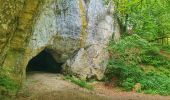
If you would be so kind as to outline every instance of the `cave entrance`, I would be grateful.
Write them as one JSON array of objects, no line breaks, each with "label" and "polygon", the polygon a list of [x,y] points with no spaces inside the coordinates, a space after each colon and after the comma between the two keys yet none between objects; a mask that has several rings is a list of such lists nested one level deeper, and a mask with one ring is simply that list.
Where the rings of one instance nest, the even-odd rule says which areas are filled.
[{"label": "cave entrance", "polygon": [[27,73],[33,71],[50,72],[48,73],[61,73],[62,67],[61,68],[62,63],[57,63],[56,61],[50,53],[51,52],[46,51],[48,50],[44,50],[41,52],[36,56],[31,59],[28,63],[26,70]]}]

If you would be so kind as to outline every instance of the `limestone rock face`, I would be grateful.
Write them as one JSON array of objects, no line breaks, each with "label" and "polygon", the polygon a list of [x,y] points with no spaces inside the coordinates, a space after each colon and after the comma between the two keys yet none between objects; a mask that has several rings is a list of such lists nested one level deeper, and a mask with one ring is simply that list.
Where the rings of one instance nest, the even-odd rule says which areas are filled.
[{"label": "limestone rock face", "polygon": [[106,48],[109,40],[112,36],[113,31],[112,18],[107,12],[107,10],[102,0],[90,0],[86,3],[85,0],[0,0],[0,70],[1,74],[8,74],[11,78],[19,83],[22,83],[22,80],[25,76],[26,67],[30,59],[32,58],[45,49],[50,52],[58,63],[63,63],[63,72],[68,73],[74,74],[83,79],[94,77],[98,79],[101,79],[105,70],[108,58],[108,54]]},{"label": "limestone rock face", "polygon": [[82,42],[85,41],[85,37],[83,35],[83,30],[85,30],[83,24],[83,20],[87,21],[86,20],[83,14],[85,13],[85,6],[83,1],[81,0],[73,0],[69,1],[65,0],[49,0],[51,1],[46,1],[44,6],[41,9],[40,14],[36,20],[35,26],[33,32],[33,34],[29,43],[29,49],[30,47],[32,52],[33,50],[33,55],[36,55],[37,53],[38,52],[46,47],[52,54],[56,60],[56,61],[60,63],[64,63],[73,53],[81,47]]},{"label": "limestone rock face", "polygon": [[106,48],[109,41],[112,36],[113,31],[112,18],[111,16],[107,15],[107,12],[105,7],[103,4],[102,0],[91,0],[89,4],[87,9],[87,13],[88,23],[86,31],[87,31],[87,39],[84,47],[79,50],[77,54],[68,60],[67,61],[64,66],[65,71],[66,69],[70,70],[75,74],[80,77],[80,78],[85,79],[93,77],[99,79],[99,80],[102,79],[104,71],[105,71],[107,63],[108,58],[108,54]]}]

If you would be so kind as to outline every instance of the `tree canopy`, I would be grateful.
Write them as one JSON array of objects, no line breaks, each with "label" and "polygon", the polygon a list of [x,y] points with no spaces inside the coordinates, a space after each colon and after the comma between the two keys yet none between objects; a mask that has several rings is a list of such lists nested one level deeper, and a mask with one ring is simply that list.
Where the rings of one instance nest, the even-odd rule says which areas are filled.
[{"label": "tree canopy", "polygon": [[[159,37],[164,37],[169,35],[170,33],[170,18],[169,20],[170,14],[170,9],[169,11],[170,5],[170,1],[168,0],[113,0],[113,4],[115,8],[115,12],[113,14],[119,25],[120,29],[120,34],[123,35],[131,34],[135,33],[139,35],[148,40],[153,40]],[[107,4],[110,0],[105,0]]]}]

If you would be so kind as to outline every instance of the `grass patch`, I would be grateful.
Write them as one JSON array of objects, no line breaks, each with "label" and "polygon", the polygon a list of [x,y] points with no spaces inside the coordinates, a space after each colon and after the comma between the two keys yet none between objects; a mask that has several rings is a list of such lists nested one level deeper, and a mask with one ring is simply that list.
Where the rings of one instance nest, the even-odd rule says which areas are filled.
[{"label": "grass patch", "polygon": [[66,76],[65,79],[69,80],[73,83],[79,85],[81,87],[85,88],[89,90],[93,90],[94,89],[93,86],[92,86],[85,81],[84,80],[80,80],[80,79],[73,77],[75,76],[70,77],[72,76]]}]

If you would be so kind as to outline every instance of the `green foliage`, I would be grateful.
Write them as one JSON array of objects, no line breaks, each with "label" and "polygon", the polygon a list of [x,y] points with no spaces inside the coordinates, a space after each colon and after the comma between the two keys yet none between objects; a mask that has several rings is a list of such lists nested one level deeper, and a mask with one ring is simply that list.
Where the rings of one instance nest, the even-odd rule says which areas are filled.
[{"label": "green foliage", "polygon": [[151,65],[157,67],[161,66],[168,67],[170,66],[170,62],[169,64],[170,61],[165,57],[161,55],[157,54],[152,54],[154,53],[150,54],[147,54],[147,51],[146,53],[142,55],[142,64]]},{"label": "green foliage", "polygon": [[121,63],[114,63],[118,61],[117,60],[115,61],[110,61],[110,62],[107,69],[106,74],[106,80],[111,80],[113,76],[114,77],[117,77],[119,79],[117,83],[119,87],[120,86],[125,88],[124,89],[128,91],[132,90],[136,82],[137,84],[138,82],[138,78],[143,76],[143,71],[140,67],[136,66],[132,66],[123,64],[123,62]]},{"label": "green foliage", "polygon": [[8,77],[4,75],[1,75],[0,78],[0,96],[3,96],[14,97],[16,92],[17,92],[18,86],[18,84],[13,81],[13,80]]},{"label": "green foliage", "polygon": [[[130,31],[130,34],[134,33],[139,35],[148,40],[153,40],[159,37],[168,36],[166,35],[170,34],[170,18],[169,20],[170,14],[170,9],[169,11],[170,6],[170,2],[167,0],[111,0],[114,2],[115,10],[113,17],[114,17],[115,15],[118,20],[120,27],[121,31],[123,30],[122,34],[125,33],[129,33]],[[107,2],[110,0],[104,0]]]},{"label": "green foliage", "polygon": [[[141,89],[146,93],[158,94],[165,95],[170,95],[170,77],[169,73],[170,73],[169,67],[170,65],[170,61],[159,53],[159,48],[158,48],[154,45],[149,43],[145,40],[139,37],[138,35],[134,34],[134,35],[126,37],[122,39],[117,43],[111,42],[109,47],[108,49],[110,53],[110,58],[111,56],[105,75],[106,75],[105,79],[109,81],[110,80],[114,77],[118,77],[118,81],[117,84],[122,87],[126,90],[129,91],[133,89],[136,83],[140,83],[142,87]],[[151,67],[149,66],[153,66],[153,68]]]},{"label": "green foliage", "polygon": [[169,53],[170,55],[170,45],[164,45],[159,47],[161,48],[161,49]]},{"label": "green foliage", "polygon": [[76,84],[80,86],[81,87],[85,88],[89,90],[93,90],[93,87],[86,82],[87,81],[81,80],[79,79],[74,77],[68,76],[67,76],[64,78],[71,81],[71,82]]},{"label": "green foliage", "polygon": [[141,77],[139,81],[142,85],[142,89],[143,89],[145,93],[157,94],[166,95],[170,95],[170,77],[167,76],[163,74],[159,74],[154,72],[147,72],[149,73],[145,73],[143,77]]}]

